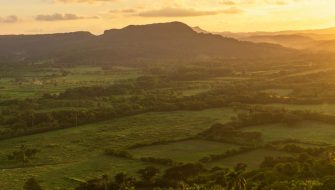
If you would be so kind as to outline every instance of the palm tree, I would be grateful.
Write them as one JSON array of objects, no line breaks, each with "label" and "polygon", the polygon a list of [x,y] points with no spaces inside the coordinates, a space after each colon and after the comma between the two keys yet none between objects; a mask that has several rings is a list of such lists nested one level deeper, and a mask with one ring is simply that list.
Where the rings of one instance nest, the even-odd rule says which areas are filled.
[{"label": "palm tree", "polygon": [[104,190],[108,190],[109,176],[107,175],[103,175],[102,177],[102,181],[104,188]]},{"label": "palm tree", "polygon": [[24,185],[23,189],[26,190],[43,190],[41,186],[39,184],[35,178],[32,177],[28,179]]},{"label": "palm tree", "polygon": [[243,177],[242,172],[238,171],[231,171],[227,176],[227,190],[244,190],[246,189],[246,185],[247,183],[245,178]]},{"label": "palm tree", "polygon": [[245,190],[246,188],[247,183],[245,178],[244,178],[243,174],[246,169],[247,165],[243,164],[244,163],[240,163],[236,165],[234,171],[229,172],[227,175],[227,190]]}]

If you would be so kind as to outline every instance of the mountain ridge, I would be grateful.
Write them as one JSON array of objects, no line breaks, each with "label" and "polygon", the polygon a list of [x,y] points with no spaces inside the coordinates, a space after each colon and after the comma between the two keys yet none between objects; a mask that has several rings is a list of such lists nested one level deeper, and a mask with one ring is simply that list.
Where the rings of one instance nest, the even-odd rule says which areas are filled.
[{"label": "mountain ridge", "polygon": [[119,29],[113,29],[107,30],[101,35],[96,36],[87,32],[78,32],[36,35],[22,36],[23,35],[7,37],[5,36],[0,36],[0,57],[5,57],[9,60],[34,61],[44,59],[53,59],[57,62],[66,62],[91,61],[104,63],[113,62],[130,62],[136,60],[156,60],[163,61],[166,59],[175,59],[190,60],[205,57],[238,58],[249,58],[275,56],[280,56],[291,52],[291,50],[278,45],[268,44],[257,44],[250,42],[245,42],[215,34],[196,33],[190,26],[180,22],[171,22],[169,23],[157,23],[146,25],[132,25]]}]

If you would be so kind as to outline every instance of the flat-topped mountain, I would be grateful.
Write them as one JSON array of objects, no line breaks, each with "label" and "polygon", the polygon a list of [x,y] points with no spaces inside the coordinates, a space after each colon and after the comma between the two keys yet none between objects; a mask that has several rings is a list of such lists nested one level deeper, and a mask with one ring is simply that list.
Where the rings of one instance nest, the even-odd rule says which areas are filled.
[{"label": "flat-topped mountain", "polygon": [[249,42],[243,42],[232,38],[228,38],[218,35],[199,33],[195,32],[192,28],[183,23],[176,22],[134,26],[136,25],[131,25],[121,29],[113,29],[105,31],[103,35],[95,36],[87,32],[79,32],[59,34],[33,35],[0,36],[0,57],[8,61],[22,61],[29,60],[34,61],[44,59],[52,59],[58,62],[64,63],[69,62],[73,63],[78,61],[110,63],[115,62],[131,62],[135,60],[158,60],[163,61],[166,59],[195,59],[207,56],[225,58],[250,58],[274,56],[280,56],[291,52],[292,50],[276,45],[266,44],[257,44]]}]

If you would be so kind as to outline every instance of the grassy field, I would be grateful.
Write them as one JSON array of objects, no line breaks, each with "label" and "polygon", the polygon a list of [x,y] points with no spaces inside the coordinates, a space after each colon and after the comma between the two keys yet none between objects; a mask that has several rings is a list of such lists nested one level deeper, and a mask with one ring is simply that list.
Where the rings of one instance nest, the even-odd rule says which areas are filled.
[{"label": "grassy field", "polygon": [[[231,116],[235,114],[230,108],[224,109],[211,109],[200,111],[186,111],[162,113],[150,113],[117,119],[110,121],[50,132],[41,134],[0,141],[0,179],[8,179],[2,187],[13,190],[20,190],[27,177],[31,176],[35,176],[43,180],[41,184],[49,189],[55,189],[55,187],[67,187],[72,186],[70,181],[65,177],[88,178],[101,175],[105,173],[112,174],[116,172],[125,171],[133,172],[139,168],[144,167],[144,163],[137,161],[104,156],[104,149],[109,148],[123,149],[138,143],[149,143],[156,142],[160,140],[168,140],[188,138],[208,128],[212,124],[216,122],[225,122],[229,120]],[[22,144],[42,150],[32,163],[34,166],[23,168],[19,165],[7,161],[6,155],[17,149]]]},{"label": "grassy field", "polygon": [[264,90],[264,92],[277,95],[282,96],[286,96],[292,93],[294,91],[291,89],[266,89],[268,90]]},{"label": "grassy field", "polygon": [[335,104],[323,104],[305,105],[287,104],[271,104],[266,106],[278,108],[283,108],[289,110],[307,110],[315,112],[318,112],[326,114],[335,114]]},{"label": "grassy field", "polygon": [[212,167],[216,166],[225,167],[232,167],[237,166],[235,165],[239,163],[243,163],[247,164],[248,168],[246,169],[251,170],[259,168],[260,165],[264,158],[268,156],[276,157],[283,156],[292,156],[292,155],[285,152],[269,150],[265,149],[258,149],[252,151],[236,155],[236,156],[229,157],[222,160],[216,162],[212,162],[211,165]]},{"label": "grassy field", "polygon": [[[13,72],[10,76],[0,77],[0,98],[5,99],[18,99],[29,98],[42,95],[45,93],[58,93],[63,91],[66,89],[74,87],[83,86],[102,85],[111,84],[114,82],[119,80],[135,78],[141,75],[139,71],[131,69],[125,69],[114,71],[104,71],[99,67],[93,67],[80,66],[76,67],[63,69],[55,69],[43,71],[44,72],[38,71],[26,71],[22,73],[19,71]],[[66,72],[66,75],[62,75],[62,72]]]},{"label": "grassy field", "polygon": [[261,126],[248,127],[245,131],[257,131],[262,133],[264,141],[267,142],[282,140],[289,139],[295,139],[299,140],[303,142],[320,143],[324,143],[335,144],[335,125],[328,124],[319,122],[309,121],[305,121],[297,124],[293,126],[288,126],[284,124],[261,125]]},{"label": "grassy field", "polygon": [[230,144],[216,142],[201,140],[186,140],[188,141],[183,141],[172,143],[161,145],[157,145],[149,146],[133,149],[129,152],[136,157],[140,158],[141,157],[146,157],[167,158],[181,162],[196,162],[200,159],[206,156],[213,154],[218,154],[226,152],[225,151],[239,148],[239,146]]},{"label": "grassy field", "polygon": [[[127,172],[133,174],[139,169],[149,164],[136,159],[129,159],[104,155],[105,148],[127,150],[136,158],[145,157],[168,158],[181,162],[195,162],[204,157],[213,154],[222,154],[228,150],[239,149],[238,145],[229,144],[203,140],[177,140],[191,138],[210,127],[214,123],[227,123],[236,113],[233,108],[220,108],[198,111],[153,112],[96,123],[23,137],[0,141],[0,189],[19,190],[29,176],[34,176],[41,181],[42,186],[50,190],[62,189],[75,186],[74,179],[88,179],[107,174],[112,176],[119,172]],[[104,70],[99,67],[74,67],[76,68],[57,69],[36,72],[14,73],[6,77],[0,78],[0,99],[19,99],[39,97],[45,92],[52,93],[59,93],[69,88],[96,85],[107,85],[119,80],[135,78],[143,74],[137,70],[126,68],[118,68],[114,70]],[[268,142],[289,139],[297,139],[304,142],[321,142],[335,144],[335,126],[323,123],[306,121],[290,127],[283,124],[279,124],[249,127],[245,131],[258,131],[262,133],[264,142]],[[168,88],[182,97],[191,96],[207,92],[222,84],[247,80],[249,76],[241,77],[228,76],[199,81],[183,81]],[[263,149],[259,149],[240,154],[212,163],[208,163],[206,167],[220,166],[225,167],[232,167],[241,162],[246,163],[249,169],[256,169],[266,156],[291,156],[288,153]],[[82,110],[98,107],[96,99],[85,100],[84,106],[79,100],[59,100],[55,99],[46,101],[38,108],[37,112],[44,112],[75,109]],[[18,149],[23,144],[41,151],[29,166],[24,167],[16,162],[8,161],[7,155]],[[308,110],[326,113],[335,114],[335,104],[315,105],[296,105],[272,104],[267,106],[297,110]],[[273,89],[266,90],[266,92],[282,96],[286,96],[292,93],[291,89]],[[161,141],[178,141],[172,143],[157,145],[142,146],[138,148],[130,149],[133,145],[148,144]],[[110,106],[107,101],[100,100],[106,107]],[[17,81],[16,75],[24,78]],[[67,101],[71,101],[68,107],[63,105],[67,105]]]}]

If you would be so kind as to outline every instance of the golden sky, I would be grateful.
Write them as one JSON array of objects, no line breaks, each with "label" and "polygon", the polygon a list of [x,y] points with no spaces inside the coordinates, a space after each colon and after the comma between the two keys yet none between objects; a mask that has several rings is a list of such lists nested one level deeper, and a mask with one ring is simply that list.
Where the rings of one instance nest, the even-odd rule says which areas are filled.
[{"label": "golden sky", "polygon": [[269,31],[325,28],[335,26],[335,0],[0,0],[0,34],[15,34],[48,33],[78,31],[89,31],[96,34],[101,34],[105,29],[116,28],[120,28],[132,24],[145,24],[159,22],[180,21],[193,26],[199,26],[206,30],[219,32],[226,31],[242,32],[253,31]]}]

